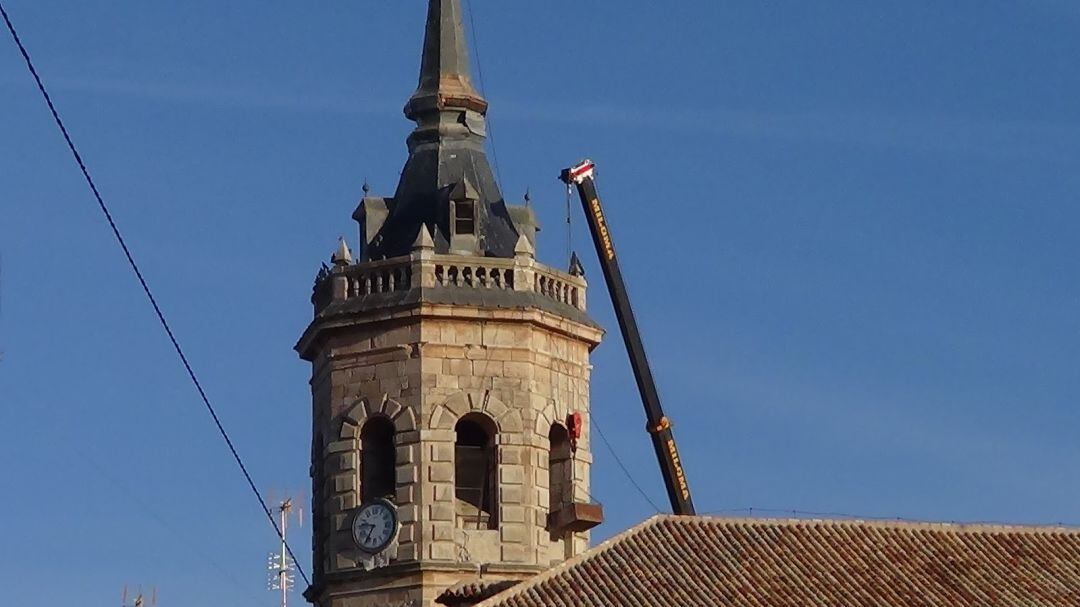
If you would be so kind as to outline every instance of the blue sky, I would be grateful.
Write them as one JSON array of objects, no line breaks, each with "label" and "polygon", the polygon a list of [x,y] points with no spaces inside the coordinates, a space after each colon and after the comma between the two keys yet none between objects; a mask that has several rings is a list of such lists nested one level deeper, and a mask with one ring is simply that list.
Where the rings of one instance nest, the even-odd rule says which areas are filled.
[{"label": "blue sky", "polygon": [[[1065,0],[857,2],[500,2],[472,0],[503,194],[517,202],[529,187],[543,224],[539,256],[553,265],[565,264],[564,191],[555,178],[560,169],[588,154],[599,163],[601,187],[650,354],[701,512],[751,507],[925,519],[1076,523],[1080,376],[1080,199],[1080,7]],[[405,157],[403,103],[415,86],[424,11],[423,2],[108,2],[7,0],[7,5],[145,272],[259,484],[267,491],[306,490],[309,444],[308,369],[290,349],[310,318],[310,282],[339,235],[356,233],[349,216],[367,178],[377,193],[391,194]],[[3,459],[0,553],[4,602],[115,605],[124,584],[158,586],[162,605],[267,603],[263,568],[274,539],[153,318],[9,40],[0,41],[0,455]],[[591,311],[611,332],[594,356],[594,419],[655,503],[666,504],[639,402],[580,215],[575,208],[574,240],[592,279]],[[597,440],[593,492],[607,507],[603,538],[653,513]],[[306,556],[307,528],[292,540]]]}]

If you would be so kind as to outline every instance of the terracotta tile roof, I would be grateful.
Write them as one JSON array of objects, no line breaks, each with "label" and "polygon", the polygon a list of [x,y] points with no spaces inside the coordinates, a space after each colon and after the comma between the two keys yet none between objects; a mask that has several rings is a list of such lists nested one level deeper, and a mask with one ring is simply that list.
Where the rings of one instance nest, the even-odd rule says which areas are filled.
[{"label": "terracotta tile roof", "polygon": [[1080,529],[1062,528],[850,521],[739,519],[657,516],[536,577],[480,603],[477,607],[630,607],[710,605],[729,607],[984,607],[997,606],[1080,607]]},{"label": "terracotta tile roof", "polygon": [[448,588],[436,599],[437,603],[453,607],[459,605],[472,605],[478,602],[491,597],[512,587],[520,582],[516,580],[500,580],[496,581],[476,580],[471,580],[456,584]]}]

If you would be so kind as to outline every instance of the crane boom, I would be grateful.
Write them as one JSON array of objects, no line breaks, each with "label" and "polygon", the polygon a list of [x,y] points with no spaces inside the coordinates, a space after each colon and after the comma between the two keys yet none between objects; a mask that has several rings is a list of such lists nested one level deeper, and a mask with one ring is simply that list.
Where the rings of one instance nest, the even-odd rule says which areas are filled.
[{"label": "crane boom", "polygon": [[665,416],[618,262],[610,228],[606,221],[595,184],[595,164],[588,159],[562,172],[560,179],[569,185],[575,185],[579,194],[628,354],[639,392],[646,410],[647,426],[660,466],[673,512],[679,515],[694,515],[695,511],[687,479],[675,443],[670,420]]}]

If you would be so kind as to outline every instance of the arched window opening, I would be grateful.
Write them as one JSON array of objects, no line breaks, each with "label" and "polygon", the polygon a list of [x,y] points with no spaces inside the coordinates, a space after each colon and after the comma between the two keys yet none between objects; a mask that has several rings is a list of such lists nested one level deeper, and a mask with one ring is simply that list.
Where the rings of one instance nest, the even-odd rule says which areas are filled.
[{"label": "arched window opening", "polygon": [[455,492],[458,526],[481,529],[497,529],[497,513],[496,476],[497,470],[496,429],[491,419],[479,414],[468,414],[456,424],[455,459]]},{"label": "arched window opening", "polygon": [[364,501],[379,498],[393,498],[395,493],[396,475],[396,454],[394,440],[394,427],[391,421],[383,417],[375,417],[364,425],[361,432],[361,497]]},{"label": "arched window opening", "polygon": [[549,433],[548,475],[549,479],[549,513],[556,513],[565,506],[573,501],[573,491],[572,487],[573,477],[573,465],[571,444],[567,429],[561,424],[556,423],[551,426]]}]

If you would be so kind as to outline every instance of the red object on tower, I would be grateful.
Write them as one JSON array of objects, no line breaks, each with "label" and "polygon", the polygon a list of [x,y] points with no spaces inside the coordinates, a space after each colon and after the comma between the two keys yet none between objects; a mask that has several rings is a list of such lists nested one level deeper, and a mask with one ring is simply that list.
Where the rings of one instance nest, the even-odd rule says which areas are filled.
[{"label": "red object on tower", "polygon": [[583,430],[583,417],[581,413],[577,411],[573,411],[567,417],[566,422],[571,448],[576,451],[578,439],[582,436]]}]

